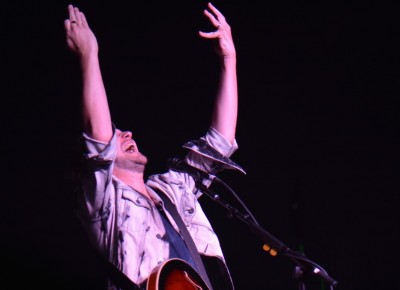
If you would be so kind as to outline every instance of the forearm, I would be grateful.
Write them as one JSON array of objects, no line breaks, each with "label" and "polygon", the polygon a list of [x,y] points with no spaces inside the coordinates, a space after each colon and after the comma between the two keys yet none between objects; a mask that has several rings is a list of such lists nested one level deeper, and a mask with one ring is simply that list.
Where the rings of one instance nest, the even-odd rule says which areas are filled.
[{"label": "forearm", "polygon": [[82,101],[83,127],[84,131],[91,137],[97,140],[106,142],[110,141],[112,134],[112,123],[105,89],[101,73],[99,61],[97,53],[93,53],[88,56],[81,59],[82,77],[83,77],[82,82],[83,85],[82,90]]},{"label": "forearm", "polygon": [[98,45],[97,40],[90,28],[84,14],[76,7],[68,5],[69,18],[64,21],[64,25],[66,33],[68,48],[78,55],[81,63],[82,83],[82,119],[84,132],[89,136],[97,140],[105,142],[109,142],[112,136],[112,124],[105,90],[101,74],[98,56]]},{"label": "forearm", "polygon": [[215,102],[211,125],[215,129],[225,137],[229,142],[233,143],[235,137],[238,109],[238,88],[237,83],[236,60],[235,54],[234,55],[221,57],[221,70],[219,86]]}]

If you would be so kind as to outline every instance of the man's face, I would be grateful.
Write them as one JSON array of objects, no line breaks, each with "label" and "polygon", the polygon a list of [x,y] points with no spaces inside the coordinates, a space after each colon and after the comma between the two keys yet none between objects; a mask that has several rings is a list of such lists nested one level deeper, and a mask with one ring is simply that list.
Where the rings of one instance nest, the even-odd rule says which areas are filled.
[{"label": "man's face", "polygon": [[122,169],[129,169],[135,171],[143,172],[146,164],[147,164],[147,157],[140,153],[136,143],[132,138],[132,133],[128,131],[116,130],[118,146],[117,157],[114,165]]}]

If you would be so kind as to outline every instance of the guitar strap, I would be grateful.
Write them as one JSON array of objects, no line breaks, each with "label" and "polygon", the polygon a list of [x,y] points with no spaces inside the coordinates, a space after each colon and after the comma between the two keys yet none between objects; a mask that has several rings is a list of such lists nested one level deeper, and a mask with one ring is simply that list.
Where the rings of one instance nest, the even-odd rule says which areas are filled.
[{"label": "guitar strap", "polygon": [[193,258],[198,270],[199,274],[203,279],[208,286],[210,290],[212,290],[211,283],[207,274],[203,263],[200,255],[192,238],[175,206],[169,198],[162,192],[153,188],[158,194],[163,201],[166,209],[171,215],[178,226],[181,234],[183,237],[184,241],[188,248]]}]

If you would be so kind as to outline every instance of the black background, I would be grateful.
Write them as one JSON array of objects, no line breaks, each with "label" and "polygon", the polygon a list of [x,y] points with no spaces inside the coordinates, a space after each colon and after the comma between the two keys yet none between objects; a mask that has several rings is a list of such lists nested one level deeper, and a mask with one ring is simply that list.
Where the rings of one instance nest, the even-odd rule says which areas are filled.
[{"label": "black background", "polygon": [[[226,171],[220,176],[240,197],[265,229],[293,249],[303,250],[306,256],[323,267],[339,284],[338,289],[399,289],[399,188],[397,183],[399,111],[399,9],[393,4],[382,2],[371,4],[345,1],[339,2],[283,1],[268,3],[261,1],[214,1],[231,25],[237,50],[240,103],[237,138],[240,148],[232,157],[248,174]],[[63,20],[67,17],[67,1],[43,1],[26,3],[16,1],[1,4],[1,68],[2,72],[1,125],[3,167],[1,225],[1,289],[100,289],[104,282],[104,272],[88,246],[73,212],[74,201],[70,170],[79,129],[80,74],[78,61],[66,48]],[[217,84],[219,63],[210,42],[199,37],[196,31],[212,29],[202,14],[207,2],[189,0],[180,2],[132,1],[74,1],[84,12],[99,41],[101,64],[114,122],[122,129],[132,130],[142,152],[150,158],[147,174],[165,170],[167,158],[183,154],[182,143],[203,134],[207,128]],[[237,219],[229,219],[224,208],[203,197],[204,206],[218,234],[237,289],[297,289],[292,261],[280,255],[273,257],[262,250],[262,241]],[[306,289],[327,289],[327,285],[316,276],[308,276]],[[217,186],[215,190],[230,202],[230,194]]]}]

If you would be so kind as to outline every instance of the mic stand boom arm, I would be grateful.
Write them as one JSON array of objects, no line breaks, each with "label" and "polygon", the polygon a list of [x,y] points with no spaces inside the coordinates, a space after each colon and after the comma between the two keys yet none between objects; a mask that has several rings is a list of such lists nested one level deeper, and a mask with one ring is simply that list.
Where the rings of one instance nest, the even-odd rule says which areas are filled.
[{"label": "mic stand boom arm", "polygon": [[211,199],[221,205],[228,210],[228,217],[234,217],[247,224],[252,232],[261,239],[264,244],[264,250],[268,251],[273,256],[279,253],[290,258],[296,265],[295,272],[295,277],[298,281],[299,285],[299,290],[306,290],[305,285],[302,280],[304,274],[309,273],[317,275],[326,281],[332,290],[338,284],[322,267],[309,259],[302,253],[293,250],[260,226],[260,225],[250,218],[250,215],[245,215],[235,208],[221,199],[219,195],[214,193],[213,191],[203,184],[201,178],[196,180],[197,187]]}]

